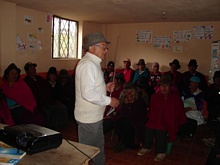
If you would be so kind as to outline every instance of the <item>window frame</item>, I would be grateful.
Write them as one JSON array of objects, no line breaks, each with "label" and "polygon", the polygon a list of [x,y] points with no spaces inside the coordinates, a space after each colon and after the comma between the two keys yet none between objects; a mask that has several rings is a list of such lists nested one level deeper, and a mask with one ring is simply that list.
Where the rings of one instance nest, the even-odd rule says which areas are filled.
[{"label": "window frame", "polygon": [[[79,39],[78,37],[79,33],[78,35],[79,31],[79,23],[78,21],[65,18],[55,15],[53,15],[52,20],[52,32],[51,36],[53,37],[51,37],[52,43],[52,51],[51,49],[52,53],[52,59],[59,60],[66,59],[70,60],[72,59],[76,59],[80,58],[78,56],[78,49]],[[75,57],[61,57],[59,52],[59,57],[54,57],[54,25],[55,27],[54,22],[54,18],[55,18],[59,19],[59,23],[61,20],[70,21],[76,23],[76,47],[75,49],[76,53]],[[68,52],[69,50],[69,43],[68,45]],[[69,39],[69,34],[68,35],[68,41]],[[69,33],[69,28],[68,27],[68,31]],[[60,31],[60,26],[59,29]],[[60,38],[60,33],[59,36]],[[60,39],[59,40],[60,42]]]}]

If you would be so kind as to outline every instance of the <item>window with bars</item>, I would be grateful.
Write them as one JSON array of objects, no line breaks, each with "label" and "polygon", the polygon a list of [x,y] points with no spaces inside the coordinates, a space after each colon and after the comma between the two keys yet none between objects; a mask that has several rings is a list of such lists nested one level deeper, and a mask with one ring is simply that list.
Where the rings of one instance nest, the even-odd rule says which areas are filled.
[{"label": "window with bars", "polygon": [[53,16],[53,27],[52,32],[53,30],[52,39],[52,58],[59,59],[63,59],[63,58],[67,59],[72,58],[77,58],[78,36],[78,22],[76,21],[70,20],[55,16]]}]

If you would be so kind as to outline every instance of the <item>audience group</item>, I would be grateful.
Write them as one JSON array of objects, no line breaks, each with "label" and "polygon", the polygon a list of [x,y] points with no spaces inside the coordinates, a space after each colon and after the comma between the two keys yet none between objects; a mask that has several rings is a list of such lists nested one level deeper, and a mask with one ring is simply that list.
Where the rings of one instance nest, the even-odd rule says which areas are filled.
[{"label": "audience group", "polygon": [[[106,108],[103,121],[103,129],[104,133],[111,131],[118,136],[118,142],[114,148],[114,152],[121,152],[127,149],[136,149],[142,147],[137,154],[140,156],[151,152],[154,136],[156,137],[156,154],[155,161],[161,161],[166,157],[167,143],[172,142],[177,139],[191,138],[196,132],[197,126],[205,123],[202,113],[205,100],[207,103],[208,116],[207,123],[218,123],[220,119],[220,71],[216,71],[213,78],[213,83],[208,86],[205,75],[197,71],[197,60],[191,59],[188,64],[188,71],[182,73],[178,71],[181,67],[178,60],[176,59],[169,63],[170,69],[162,74],[160,71],[160,66],[158,62],[154,62],[150,71],[147,67],[144,59],[139,59],[136,70],[131,69],[131,60],[127,58],[123,61],[124,69],[115,69],[115,65],[113,61],[109,61],[106,69],[103,74],[105,83],[114,82],[115,87],[113,92],[108,92],[107,95],[119,99],[121,105],[115,109],[108,106]],[[26,75],[23,80],[20,76],[21,70],[13,62],[5,69],[2,82],[0,85],[0,118],[1,122],[9,125],[33,123],[53,129],[60,129],[70,122],[74,120],[74,111],[75,97],[74,76],[70,76],[66,69],[62,69],[58,72],[56,67],[49,67],[46,78],[37,75],[37,64],[29,62],[24,65]]]},{"label": "audience group", "polygon": [[212,122],[220,119],[220,89],[219,85],[220,75],[220,71],[217,70],[213,78],[213,84],[208,85],[205,75],[196,70],[198,66],[196,59],[191,59],[188,64],[188,71],[182,73],[178,71],[181,67],[180,62],[176,59],[169,63],[170,68],[168,71],[161,73],[159,63],[157,62],[152,63],[152,70],[147,69],[145,59],[139,59],[136,70],[131,69],[131,60],[127,58],[123,61],[124,65],[124,69],[115,69],[113,60],[109,62],[107,66],[111,65],[111,69],[107,68],[104,72],[106,83],[111,82],[117,82],[120,76],[120,91],[118,86],[113,93],[107,94],[111,96],[113,95],[120,100],[120,106],[113,111],[107,106],[103,122],[104,128],[104,133],[111,131],[115,132],[118,136],[118,142],[114,148],[114,152],[121,152],[126,149],[132,149],[141,147],[141,150],[136,154],[141,155],[151,152],[154,136],[156,136],[156,154],[155,161],[161,161],[166,157],[167,142],[172,142],[175,140],[191,139],[196,132],[198,125],[204,124],[205,120],[202,114],[205,101],[207,101],[208,118],[207,121]]},{"label": "audience group", "polygon": [[1,93],[1,109],[6,115],[1,115],[1,122],[8,125],[19,124],[35,124],[47,127],[51,129],[59,129],[65,126],[74,119],[73,114],[75,100],[74,87],[74,82],[68,74],[67,70],[63,69],[58,73],[55,67],[50,67],[47,73],[46,79],[37,74],[36,70],[37,64],[29,62],[25,64],[24,68],[26,75],[23,79],[20,77],[21,69],[17,67],[14,63],[11,64],[5,69],[2,82],[0,85]]}]

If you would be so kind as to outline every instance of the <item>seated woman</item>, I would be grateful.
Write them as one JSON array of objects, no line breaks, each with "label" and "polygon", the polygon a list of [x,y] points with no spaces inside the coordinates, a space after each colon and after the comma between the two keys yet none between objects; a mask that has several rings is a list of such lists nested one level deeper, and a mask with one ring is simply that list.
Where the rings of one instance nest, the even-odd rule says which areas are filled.
[{"label": "seated woman", "polygon": [[75,120],[74,118],[75,94],[75,85],[73,80],[69,75],[67,70],[65,69],[61,69],[59,74],[58,77],[57,94],[57,99],[67,107],[68,112],[68,116],[70,121]]},{"label": "seated woman", "polygon": [[47,73],[47,75],[46,79],[49,84],[51,87],[52,97],[53,95],[54,99],[57,99],[58,95],[57,97],[58,83],[58,78],[57,71],[56,67],[50,67]]},{"label": "seated woman", "polygon": [[0,87],[2,90],[6,98],[7,104],[11,112],[15,124],[37,124],[43,126],[44,126],[44,119],[42,114],[37,111],[36,106],[36,102],[34,97],[30,89],[24,81],[20,78],[20,74],[21,70],[13,63],[8,66],[4,72],[3,81],[3,82]]},{"label": "seated woman", "polygon": [[115,146],[114,151],[117,152],[121,152],[126,149],[128,148],[133,149],[138,148],[140,145],[142,135],[144,131],[144,124],[146,121],[146,105],[143,99],[139,96],[137,91],[135,87],[134,87],[132,83],[126,83],[124,89],[121,94],[120,99],[121,106],[120,111],[117,112],[116,116],[116,120],[115,124],[116,132],[118,136],[118,144]]},{"label": "seated woman", "polygon": [[184,138],[185,136],[190,137],[196,132],[197,126],[198,125],[200,125],[204,123],[204,118],[201,113],[204,103],[204,92],[199,89],[198,86],[200,82],[200,78],[196,76],[194,76],[190,78],[190,85],[186,88],[183,90],[182,99],[184,104],[184,108],[186,113],[187,119],[188,122],[185,124],[181,126],[180,131],[178,134],[181,138]]}]

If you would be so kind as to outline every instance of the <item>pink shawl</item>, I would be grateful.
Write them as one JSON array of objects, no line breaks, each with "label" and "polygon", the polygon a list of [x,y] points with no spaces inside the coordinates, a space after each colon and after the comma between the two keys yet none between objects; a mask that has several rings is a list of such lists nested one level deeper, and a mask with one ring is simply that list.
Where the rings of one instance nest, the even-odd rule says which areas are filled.
[{"label": "pink shawl", "polygon": [[34,112],[34,110],[36,107],[36,102],[34,97],[30,89],[26,83],[20,78],[19,77],[18,81],[13,84],[13,86],[9,86],[8,81],[6,81],[4,80],[0,87],[2,88],[3,92],[6,96],[8,98],[13,100],[28,110],[32,112]]}]

